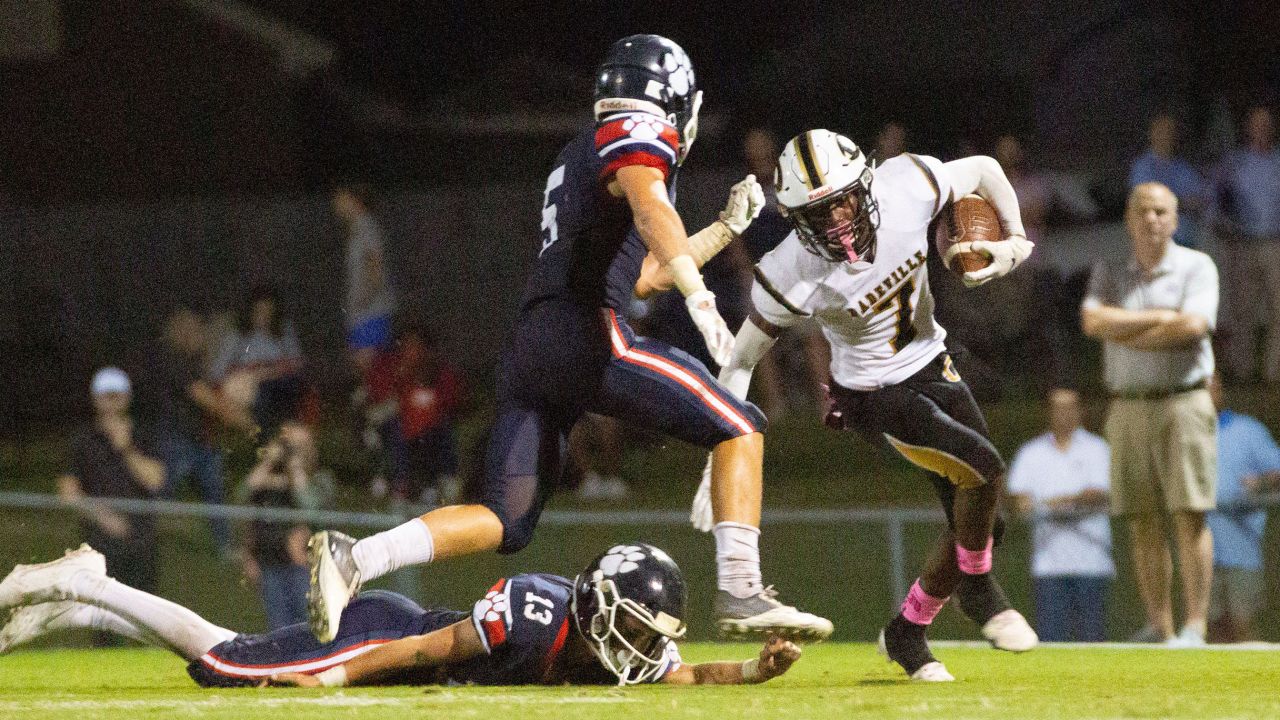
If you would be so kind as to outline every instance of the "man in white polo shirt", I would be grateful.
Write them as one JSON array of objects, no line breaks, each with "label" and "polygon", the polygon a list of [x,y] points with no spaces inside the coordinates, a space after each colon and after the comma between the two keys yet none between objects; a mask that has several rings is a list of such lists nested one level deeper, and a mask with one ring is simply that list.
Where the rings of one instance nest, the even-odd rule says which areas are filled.
[{"label": "man in white polo shirt", "polygon": [[[1082,308],[1082,331],[1103,342],[1105,382],[1113,398],[1105,431],[1111,448],[1112,512],[1129,523],[1137,581],[1149,623],[1159,638],[1184,646],[1203,645],[1212,572],[1212,537],[1204,515],[1215,507],[1217,466],[1215,409],[1206,386],[1215,366],[1209,337],[1215,326],[1219,295],[1218,270],[1208,255],[1172,244],[1171,238],[1177,226],[1177,199],[1167,187],[1155,182],[1136,185],[1129,195],[1125,218],[1132,245],[1132,256],[1120,262],[1100,262],[1095,266]],[[1165,529],[1165,516],[1171,517],[1187,617],[1181,631],[1175,638],[1171,598],[1173,564]]]},{"label": "man in white polo shirt", "polygon": [[1106,593],[1115,572],[1111,554],[1110,523],[1104,511],[1109,499],[1109,450],[1105,440],[1081,427],[1080,395],[1073,390],[1058,388],[1048,394],[1049,431],[1024,444],[1013,459],[1008,482],[1009,498],[1019,514],[1031,517],[1034,529],[1032,564],[1037,631],[1042,641],[1072,641],[1097,642],[1104,640]]}]

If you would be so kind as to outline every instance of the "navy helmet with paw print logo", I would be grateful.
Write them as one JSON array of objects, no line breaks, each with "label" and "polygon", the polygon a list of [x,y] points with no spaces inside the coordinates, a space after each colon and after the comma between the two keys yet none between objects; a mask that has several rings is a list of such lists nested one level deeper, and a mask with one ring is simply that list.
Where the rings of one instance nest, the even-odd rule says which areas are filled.
[{"label": "navy helmet with paw print logo", "polygon": [[637,542],[613,547],[592,561],[574,581],[572,612],[576,627],[605,667],[618,676],[620,684],[627,685],[648,681],[664,668],[670,641],[683,637],[686,631],[684,618],[687,596],[685,581],[679,568],[666,552],[647,543]]},{"label": "navy helmet with paw print logo", "polygon": [[675,127],[679,135],[678,165],[685,159],[696,137],[702,94],[697,88],[692,63],[683,49],[671,40],[658,35],[632,35],[616,41],[610,48],[596,73],[594,114],[597,120],[618,112],[646,112],[664,118]]}]

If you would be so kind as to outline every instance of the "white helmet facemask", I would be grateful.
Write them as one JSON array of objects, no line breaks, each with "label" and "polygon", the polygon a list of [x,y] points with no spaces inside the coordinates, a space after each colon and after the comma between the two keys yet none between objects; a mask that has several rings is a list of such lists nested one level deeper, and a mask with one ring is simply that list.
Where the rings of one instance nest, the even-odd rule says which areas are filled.
[{"label": "white helmet facemask", "polygon": [[781,209],[791,221],[803,246],[809,251],[831,262],[849,262],[870,261],[874,259],[876,232],[879,222],[878,206],[871,192],[873,174],[864,154],[849,138],[820,129],[806,132],[792,139],[780,155],[775,173],[775,184]]}]

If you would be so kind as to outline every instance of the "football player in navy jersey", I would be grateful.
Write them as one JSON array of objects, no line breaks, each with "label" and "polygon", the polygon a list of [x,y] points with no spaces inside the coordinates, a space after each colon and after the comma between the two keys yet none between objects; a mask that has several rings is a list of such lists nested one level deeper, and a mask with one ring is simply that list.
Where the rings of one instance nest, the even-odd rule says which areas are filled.
[{"label": "football player in navy jersey", "polygon": [[689,314],[717,362],[728,362],[733,340],[698,269],[751,223],[763,204],[763,192],[752,175],[734,186],[720,220],[689,237],[673,205],[677,172],[695,139],[700,98],[689,58],[677,44],[657,35],[636,35],[614,42],[597,74],[593,123],[566,146],[555,161],[543,195],[541,248],[498,372],[497,408],[479,504],[443,507],[359,542],[337,532],[319,532],[311,538],[310,620],[317,639],[331,640],[343,608],[363,583],[402,567],[489,550],[512,554],[526,546],[563,465],[567,434],[584,411],[620,418],[710,450],[714,460],[711,481],[719,587],[715,603],[721,629],[730,633],[775,633],[792,638],[822,639],[831,633],[831,622],[782,603],[762,582],[758,549],[764,417],[754,405],[729,393],[695,358],[662,342],[636,336],[622,315],[632,299],[676,287],[685,297]]},{"label": "football player in navy jersey", "polygon": [[679,568],[663,550],[640,542],[615,546],[596,558],[575,580],[544,574],[522,574],[499,580],[468,612],[421,608],[406,597],[380,589],[361,593],[345,609],[333,642],[318,643],[305,623],[262,634],[239,634],[211,624],[190,610],[107,577],[103,556],[85,545],[61,559],[40,565],[18,566],[0,585],[6,604],[19,603],[0,633],[0,652],[60,629],[96,628],[167,648],[187,660],[190,677],[204,687],[255,686],[265,684],[311,686],[464,683],[487,685],[555,684],[756,684],[785,673],[801,654],[797,645],[772,637],[757,657],[744,662],[683,663],[675,643],[685,635],[686,588]]}]

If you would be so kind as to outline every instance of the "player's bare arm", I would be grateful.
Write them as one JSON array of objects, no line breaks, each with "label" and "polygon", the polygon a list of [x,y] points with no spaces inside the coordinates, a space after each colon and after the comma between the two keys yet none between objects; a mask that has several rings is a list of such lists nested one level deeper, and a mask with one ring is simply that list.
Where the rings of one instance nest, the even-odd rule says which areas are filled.
[{"label": "player's bare arm", "polygon": [[675,285],[686,299],[686,306],[692,320],[703,336],[712,358],[719,364],[726,364],[732,351],[733,337],[715,307],[715,296],[706,287],[690,252],[689,243],[683,223],[668,197],[664,173],[660,170],[646,165],[630,165],[618,169],[609,190],[626,199],[632,211],[634,226],[648,250],[671,276]]},{"label": "player's bare arm", "polygon": [[[717,220],[688,238],[690,254],[699,269],[745,231],[763,208],[764,200],[763,190],[753,175],[748,175],[745,179],[732,186],[726,206]],[[644,299],[656,293],[670,290],[674,285],[674,278],[668,266],[660,262],[653,252],[645,256],[635,290],[637,297]]]},{"label": "player's bare arm", "polygon": [[729,685],[762,683],[786,673],[801,656],[801,648],[795,644],[773,636],[765,644],[758,657],[744,662],[716,662],[682,665],[664,676],[662,683],[677,685]]},{"label": "player's bare arm", "polygon": [[424,635],[403,638],[385,644],[335,667],[315,675],[288,673],[270,677],[270,685],[316,687],[376,684],[378,679],[391,673],[408,669],[433,667],[461,662],[485,653],[485,648],[471,620],[467,619]]}]

